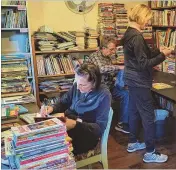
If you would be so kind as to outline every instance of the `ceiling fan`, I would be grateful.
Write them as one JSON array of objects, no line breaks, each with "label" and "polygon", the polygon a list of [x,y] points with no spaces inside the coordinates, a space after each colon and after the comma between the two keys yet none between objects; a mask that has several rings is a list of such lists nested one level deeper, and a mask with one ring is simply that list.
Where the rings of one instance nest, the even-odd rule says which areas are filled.
[{"label": "ceiling fan", "polygon": [[95,4],[95,1],[91,0],[90,1],[86,0],[68,0],[70,1],[66,1],[65,3],[68,8],[68,9],[77,14],[84,14],[90,12],[93,8]]}]

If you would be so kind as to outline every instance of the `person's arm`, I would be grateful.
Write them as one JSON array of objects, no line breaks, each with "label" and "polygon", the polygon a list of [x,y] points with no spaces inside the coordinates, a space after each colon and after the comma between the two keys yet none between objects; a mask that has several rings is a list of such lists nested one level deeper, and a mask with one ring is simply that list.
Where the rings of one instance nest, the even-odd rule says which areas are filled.
[{"label": "person's arm", "polygon": [[111,103],[111,99],[110,95],[106,95],[96,110],[95,113],[97,115],[96,119],[96,123],[79,122],[77,120],[74,128],[78,128],[83,130],[85,134],[86,133],[90,133],[97,138],[101,137],[107,125],[109,113]]},{"label": "person's arm", "polygon": [[165,56],[164,53],[160,53],[153,58],[151,56],[147,56],[147,55],[144,50],[145,48],[145,44],[142,36],[138,35],[139,36],[135,36],[133,40],[134,49],[134,53],[138,62],[140,66],[141,70],[143,70],[147,68],[153,67],[159,64],[165,60]]},{"label": "person's arm", "polygon": [[59,97],[57,101],[53,106],[52,104],[53,110],[52,112],[55,113],[65,112],[66,109],[71,105],[73,93],[74,89],[76,85],[77,84],[74,84],[71,89],[60,98]]}]

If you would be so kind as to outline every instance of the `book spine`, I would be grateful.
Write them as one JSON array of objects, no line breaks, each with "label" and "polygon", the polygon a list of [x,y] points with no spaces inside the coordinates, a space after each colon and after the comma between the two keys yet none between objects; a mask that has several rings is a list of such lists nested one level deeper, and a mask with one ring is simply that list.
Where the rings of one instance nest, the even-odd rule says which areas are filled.
[{"label": "book spine", "polygon": [[66,150],[59,151],[44,155],[40,156],[37,157],[32,159],[26,160],[20,162],[20,165],[22,165],[34,162],[39,161],[43,159],[55,156],[66,153],[68,153],[68,149],[64,149]]},{"label": "book spine", "polygon": [[61,159],[66,158],[68,161],[68,153],[64,153],[64,154],[57,155],[55,156],[49,157],[40,161],[34,162],[33,162],[26,164],[22,165],[18,164],[18,168],[21,169],[30,169],[28,168],[32,169],[32,167],[42,166],[46,164],[52,160],[52,161]]},{"label": "book spine", "polygon": [[57,137],[63,136],[65,133],[59,133],[61,134],[57,134],[49,135],[38,138],[30,140],[19,142],[16,143],[16,147],[21,146],[19,145],[27,144],[32,142],[36,142],[47,139],[53,138],[53,139]]},{"label": "book spine", "polygon": [[[48,142],[59,140],[63,140],[65,137],[66,136],[61,136],[59,137],[46,139],[44,142],[43,140],[29,143],[18,146],[21,147],[19,148],[32,146],[38,145],[40,144],[40,145],[44,144]],[[15,148],[17,148],[16,145]]]}]

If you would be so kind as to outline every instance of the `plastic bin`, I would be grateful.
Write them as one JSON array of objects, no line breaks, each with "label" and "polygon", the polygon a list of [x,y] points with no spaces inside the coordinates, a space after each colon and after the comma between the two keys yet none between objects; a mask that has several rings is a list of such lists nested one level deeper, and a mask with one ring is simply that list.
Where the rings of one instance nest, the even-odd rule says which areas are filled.
[{"label": "plastic bin", "polygon": [[168,117],[169,113],[168,111],[160,109],[156,109],[158,110],[155,110],[155,122],[156,138],[157,140],[161,140],[165,138],[164,137],[166,136],[166,118]]}]

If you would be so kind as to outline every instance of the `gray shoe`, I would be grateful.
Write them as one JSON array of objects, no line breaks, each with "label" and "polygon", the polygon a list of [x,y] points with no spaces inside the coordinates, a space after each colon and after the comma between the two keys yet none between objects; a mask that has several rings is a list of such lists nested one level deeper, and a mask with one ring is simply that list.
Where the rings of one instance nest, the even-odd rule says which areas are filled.
[{"label": "gray shoe", "polygon": [[146,153],[144,156],[143,161],[147,163],[163,163],[167,161],[168,160],[168,156],[163,154],[161,154],[158,152],[153,151],[155,152],[151,153]]},{"label": "gray shoe", "polygon": [[145,149],[146,147],[145,143],[141,143],[138,142],[134,143],[129,143],[128,146],[127,151],[131,153],[132,152],[136,152],[134,151]]}]

